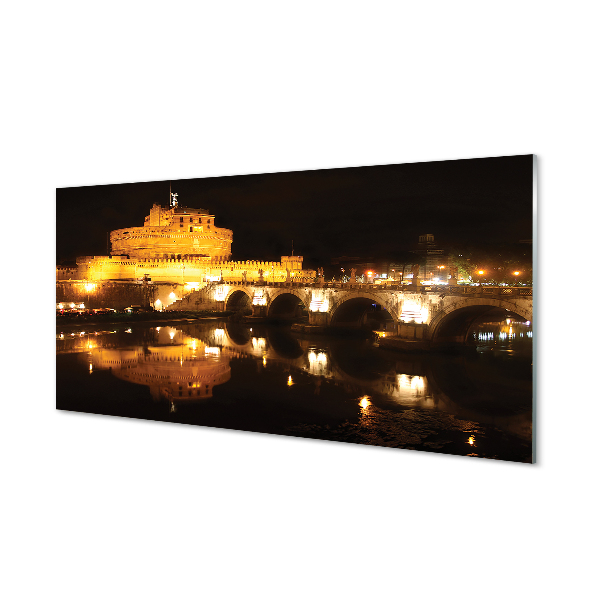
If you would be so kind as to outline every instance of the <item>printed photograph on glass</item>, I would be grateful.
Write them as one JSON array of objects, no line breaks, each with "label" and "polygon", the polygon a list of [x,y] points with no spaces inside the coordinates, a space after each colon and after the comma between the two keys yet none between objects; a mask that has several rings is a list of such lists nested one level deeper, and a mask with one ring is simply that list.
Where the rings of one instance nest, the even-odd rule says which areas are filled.
[{"label": "printed photograph on glass", "polygon": [[535,462],[533,410],[533,233],[534,155],[64,188],[56,191],[56,334],[57,364],[56,405],[58,409],[349,443],[530,463]]}]

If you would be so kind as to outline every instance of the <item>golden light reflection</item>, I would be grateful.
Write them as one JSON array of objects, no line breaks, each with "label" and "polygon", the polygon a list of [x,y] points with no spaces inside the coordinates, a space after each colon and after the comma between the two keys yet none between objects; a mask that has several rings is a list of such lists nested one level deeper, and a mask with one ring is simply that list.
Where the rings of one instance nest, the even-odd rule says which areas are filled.
[{"label": "golden light reflection", "polygon": [[475,444],[475,440],[474,436],[470,436],[468,439],[467,443],[472,446],[476,445]]},{"label": "golden light reflection", "polygon": [[328,370],[328,358],[326,353],[322,351],[316,352],[315,350],[311,349],[308,354],[309,367],[308,368],[309,372],[315,375],[325,375]]},{"label": "golden light reflection", "polygon": [[288,378],[287,383],[288,386],[290,386],[294,385],[294,383],[292,379],[292,378],[291,374]]},{"label": "golden light reflection", "polygon": [[417,390],[418,392],[422,392],[424,391],[424,387],[425,385],[423,377],[419,376],[413,376],[410,382],[410,386],[412,390]]},{"label": "golden light reflection", "polygon": [[266,347],[266,339],[264,338],[259,338],[253,337],[252,340],[252,346],[254,350],[264,350]]},{"label": "golden light reflection", "polygon": [[359,400],[359,405],[362,409],[366,409],[372,404],[369,396],[364,396]]},{"label": "golden light reflection", "polygon": [[267,362],[266,356],[263,356],[262,362],[263,366],[266,366]]}]

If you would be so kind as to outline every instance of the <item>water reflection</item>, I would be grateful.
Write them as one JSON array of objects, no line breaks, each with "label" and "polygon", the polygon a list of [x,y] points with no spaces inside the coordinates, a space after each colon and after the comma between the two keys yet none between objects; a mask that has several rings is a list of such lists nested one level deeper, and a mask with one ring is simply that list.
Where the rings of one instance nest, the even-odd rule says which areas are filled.
[{"label": "water reflection", "polygon": [[[440,450],[451,442],[427,441],[434,431],[458,431],[454,453],[489,456],[475,440],[486,439],[482,429],[487,427],[531,443],[531,323],[504,322],[480,325],[472,334],[478,346],[479,358],[402,355],[381,350],[368,340],[346,340],[334,338],[302,338],[285,329],[254,325],[252,329],[241,324],[200,322],[156,327],[136,326],[111,330],[58,332],[56,338],[58,354],[76,354],[90,381],[107,371],[120,380],[148,388],[153,399],[168,401],[164,411],[173,414],[182,406],[212,398],[222,403],[213,410],[223,410],[217,426],[281,433],[293,432],[283,417],[294,401],[293,415],[300,423],[314,419],[347,419],[343,435],[327,428],[326,439]],[[264,420],[255,424],[233,423],[237,415],[225,406],[234,401],[240,409],[242,400]],[[256,407],[261,398],[269,398],[272,389],[271,410],[261,413]],[[233,363],[239,375],[231,377]],[[246,364],[254,365],[254,369],[244,369]]]},{"label": "water reflection", "polygon": [[[154,399],[165,399],[172,403],[210,398],[213,394],[213,388],[228,381],[231,373],[230,364],[231,352],[223,351],[218,347],[212,347],[174,327],[158,327],[150,331],[154,334],[144,345],[134,345],[122,347],[117,331],[108,331],[88,333],[83,332],[73,333],[67,337],[62,333],[57,338],[63,348],[58,348],[59,353],[82,352],[80,358],[87,363],[90,375],[96,371],[109,370],[115,377],[135,384],[147,386]],[[132,334],[132,329],[124,329],[124,334]]]}]

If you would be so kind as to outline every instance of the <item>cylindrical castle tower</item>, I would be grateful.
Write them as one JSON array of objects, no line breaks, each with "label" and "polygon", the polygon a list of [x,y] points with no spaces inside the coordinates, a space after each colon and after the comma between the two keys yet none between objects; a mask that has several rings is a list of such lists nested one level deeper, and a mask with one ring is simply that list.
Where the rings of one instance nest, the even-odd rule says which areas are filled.
[{"label": "cylindrical castle tower", "polygon": [[209,261],[228,261],[231,255],[232,231],[228,229],[215,227],[214,222],[215,217],[203,209],[174,206],[167,208],[154,204],[142,227],[131,227],[112,231],[110,235],[111,247],[111,255],[116,256],[128,255],[131,259],[205,259]]}]

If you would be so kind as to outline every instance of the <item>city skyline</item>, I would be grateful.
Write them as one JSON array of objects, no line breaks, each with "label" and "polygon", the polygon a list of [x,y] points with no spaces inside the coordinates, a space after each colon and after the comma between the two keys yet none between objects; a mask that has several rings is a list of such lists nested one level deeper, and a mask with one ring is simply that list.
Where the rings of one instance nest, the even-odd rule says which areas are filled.
[{"label": "city skyline", "polygon": [[292,253],[304,256],[307,266],[328,265],[332,258],[347,255],[381,259],[415,249],[420,234],[433,233],[438,244],[446,246],[472,245],[484,248],[499,244],[514,243],[532,237],[532,155],[516,156],[263,174],[104,185],[57,189],[57,262],[73,261],[78,255],[108,255],[108,233],[117,228],[143,226],[145,216],[153,204],[168,205],[170,188],[177,193],[180,206],[205,209],[215,216],[215,225],[233,230],[232,260],[276,260]]}]

